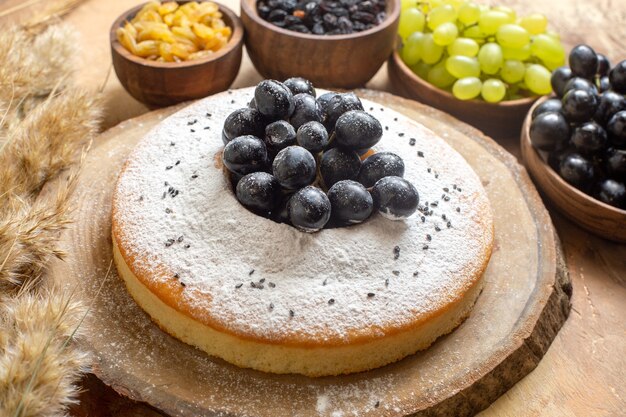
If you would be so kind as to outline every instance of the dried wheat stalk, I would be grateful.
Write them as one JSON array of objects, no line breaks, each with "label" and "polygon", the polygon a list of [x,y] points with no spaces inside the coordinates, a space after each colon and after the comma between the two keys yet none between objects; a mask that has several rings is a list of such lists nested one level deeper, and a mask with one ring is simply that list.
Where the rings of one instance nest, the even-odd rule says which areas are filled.
[{"label": "dried wheat stalk", "polygon": [[55,89],[59,90],[66,86],[76,65],[76,53],[75,46],[77,42],[76,34],[65,25],[56,25],[49,27],[38,35],[33,35],[22,29],[15,27],[3,28],[0,32],[0,62],[0,106],[3,110],[3,123],[2,127],[7,128],[21,120],[43,98],[47,96]]},{"label": "dried wheat stalk", "polygon": [[[69,223],[69,198],[76,181],[75,165],[96,132],[99,112],[93,94],[66,88],[71,82],[72,58],[75,54],[73,33],[67,27],[55,26],[43,30],[37,35],[15,27],[0,29],[0,40],[5,46],[0,52],[0,125],[0,416],[64,416],[67,406],[76,401],[77,390],[75,383],[87,363],[86,355],[71,342],[83,316],[84,309],[65,289],[41,287],[39,280],[45,273],[51,259],[63,255],[58,246],[59,232]],[[48,181],[59,177],[56,193],[37,199]]]},{"label": "dried wheat stalk", "polygon": [[59,191],[53,202],[44,206],[40,203],[33,203],[45,183],[63,173],[75,164],[83,148],[96,132],[99,114],[92,94],[70,89],[44,101],[21,121],[7,131],[7,137],[0,152],[0,194],[4,202],[0,207],[0,282],[0,288],[19,284],[29,277],[38,277],[51,257],[57,257],[61,255],[56,246],[56,235],[67,224],[68,200],[73,181],[68,181]]},{"label": "dried wheat stalk", "polygon": [[30,33],[38,33],[45,29],[52,24],[58,23],[58,19],[70,12],[85,0],[26,0],[15,5],[7,7],[0,7],[0,18],[10,19],[21,25]]},{"label": "dried wheat stalk", "polygon": [[30,279],[38,279],[45,270],[52,257],[61,258],[63,254],[57,247],[58,234],[69,222],[69,198],[75,182],[73,174],[66,184],[59,187],[54,198],[47,202],[36,201],[33,205],[18,199],[14,199],[9,203],[14,207],[9,208],[5,207],[0,218],[0,270],[0,290],[6,293],[16,289],[26,281]]},{"label": "dried wheat stalk", "polygon": [[61,416],[69,405],[75,403],[78,390],[76,383],[87,362],[87,355],[68,343],[74,338],[85,311],[83,306],[73,301],[70,293],[54,288],[33,293],[28,291],[4,298],[0,312],[0,392],[0,415],[22,417],[36,416],[45,417]]},{"label": "dried wheat stalk", "polygon": [[45,183],[74,164],[79,156],[81,150],[96,131],[99,115],[93,93],[79,90],[69,90],[47,99],[41,103],[14,126],[8,129],[0,154],[0,195],[13,196],[30,201],[38,194]]}]

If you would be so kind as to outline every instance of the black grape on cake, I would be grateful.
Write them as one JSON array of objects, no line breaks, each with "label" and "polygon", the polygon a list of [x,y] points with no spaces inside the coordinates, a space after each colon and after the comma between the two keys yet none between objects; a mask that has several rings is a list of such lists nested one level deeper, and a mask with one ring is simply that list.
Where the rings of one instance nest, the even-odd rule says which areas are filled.
[{"label": "black grape on cake", "polygon": [[552,74],[551,83],[556,96],[544,102],[533,110],[530,131],[530,139],[534,147],[547,153],[547,162],[565,181],[584,192],[605,203],[626,210],[626,96],[626,59],[612,67],[608,57],[595,52],[589,45],[578,45],[569,53],[569,67],[557,68]]},{"label": "black grape on cake", "polygon": [[241,204],[258,215],[289,224],[304,232],[315,232],[326,227],[342,227],[366,221],[374,212],[392,220],[405,220],[418,210],[419,196],[416,187],[404,178],[404,163],[401,157],[391,152],[377,153],[371,149],[383,138],[383,127],[375,117],[364,110],[362,103],[354,93],[325,93],[318,97],[311,81],[295,77],[285,81],[265,80],[256,85],[253,99],[247,108],[237,109],[225,119],[222,135],[225,145],[222,156],[224,165],[230,173],[236,197]]}]

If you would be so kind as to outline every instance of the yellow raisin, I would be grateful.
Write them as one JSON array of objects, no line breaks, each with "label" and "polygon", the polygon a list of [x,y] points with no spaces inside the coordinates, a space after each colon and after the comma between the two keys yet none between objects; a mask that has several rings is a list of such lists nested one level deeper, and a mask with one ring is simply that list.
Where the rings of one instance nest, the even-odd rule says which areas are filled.
[{"label": "yellow raisin", "polygon": [[166,2],[161,4],[158,8],[158,13],[162,16],[169,14],[175,11],[178,7],[178,3],[177,3],[173,1],[171,2]]},{"label": "yellow raisin", "polygon": [[136,38],[137,34],[137,31],[134,25],[129,22],[126,22],[124,26],[124,30],[126,30],[131,37]]},{"label": "yellow raisin", "polygon": [[173,26],[174,18],[175,17],[174,13],[171,13],[164,15],[163,18],[164,23],[168,25],[169,27]]},{"label": "yellow raisin", "polygon": [[196,36],[206,41],[207,40],[212,38],[216,35],[215,34],[214,30],[205,25],[197,23],[192,24],[192,29]]},{"label": "yellow raisin", "polygon": [[200,9],[203,13],[208,14],[214,13],[218,12],[219,9],[217,4],[212,2],[204,2],[200,3]]},{"label": "yellow raisin", "polygon": [[181,7],[174,13],[173,26],[189,27],[192,23],[184,12]]},{"label": "yellow raisin", "polygon": [[121,45],[133,54],[136,54],[136,42],[134,38],[123,28],[118,28],[116,31],[117,38]]},{"label": "yellow raisin", "polygon": [[200,47],[203,45],[203,41],[197,36],[196,35],[190,27],[180,27],[176,26],[172,28],[172,32],[176,35],[182,36],[183,37],[189,40],[195,44],[196,46]]},{"label": "yellow raisin", "polygon": [[159,46],[159,53],[163,60],[167,62],[172,62],[174,61],[171,49],[172,49],[172,45],[167,43],[161,43]]},{"label": "yellow raisin", "polygon": [[222,34],[226,39],[230,39],[232,32],[231,28],[226,26],[218,31],[217,32]]},{"label": "yellow raisin", "polygon": [[186,37],[176,34],[174,34],[175,42],[172,43],[177,43],[192,46],[196,46],[196,44],[191,40]]},{"label": "yellow raisin", "polygon": [[144,6],[135,16],[132,20],[132,22],[145,20],[145,15],[149,12],[158,12],[158,9],[160,5],[160,3],[156,1],[151,1]]},{"label": "yellow raisin", "polygon": [[225,27],[226,26],[222,19],[217,18],[213,18],[211,21],[211,27],[214,29],[221,29]]},{"label": "yellow raisin", "polygon": [[144,30],[138,31],[137,39],[139,42],[149,40],[158,40],[172,43],[175,41],[173,33],[168,29],[159,28],[151,27]]},{"label": "yellow raisin", "polygon": [[197,59],[206,57],[211,56],[214,52],[210,50],[201,50],[203,51],[198,51],[190,54],[188,58],[189,59]]},{"label": "yellow raisin", "polygon": [[154,40],[147,40],[136,43],[136,50],[135,55],[142,57],[147,57],[151,55],[157,55],[159,52],[159,42]]}]

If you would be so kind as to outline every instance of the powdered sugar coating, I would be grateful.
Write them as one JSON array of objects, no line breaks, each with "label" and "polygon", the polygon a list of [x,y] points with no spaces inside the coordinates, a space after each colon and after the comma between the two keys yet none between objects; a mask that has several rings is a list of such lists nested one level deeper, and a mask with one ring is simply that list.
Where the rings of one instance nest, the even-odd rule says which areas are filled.
[{"label": "powdered sugar coating", "polygon": [[255,215],[238,203],[230,185],[216,160],[223,147],[221,132],[223,122],[230,112],[247,104],[253,96],[252,88],[225,93],[197,102],[165,120],[147,135],[132,153],[116,188],[115,219],[121,232],[119,244],[134,261],[128,266],[137,274],[153,280],[185,283],[179,307],[188,310],[197,321],[218,326],[231,333],[266,341],[296,340],[316,344],[350,342],[375,332],[380,336],[409,325],[443,308],[469,288],[482,268],[491,245],[491,214],[486,195],[476,175],[462,157],[430,131],[393,111],[363,100],[364,108],[379,119],[383,127],[383,137],[374,149],[398,153],[405,161],[405,177],[414,184],[420,195],[421,211],[403,221],[390,221],[377,214],[362,224],[309,234]]}]

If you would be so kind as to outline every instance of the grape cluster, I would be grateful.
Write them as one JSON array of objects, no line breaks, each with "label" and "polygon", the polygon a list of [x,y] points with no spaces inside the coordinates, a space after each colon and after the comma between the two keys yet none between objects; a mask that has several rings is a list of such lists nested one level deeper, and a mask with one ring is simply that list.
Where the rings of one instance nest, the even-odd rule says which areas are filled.
[{"label": "grape cluster", "polygon": [[533,112],[529,138],[534,147],[548,153],[548,162],[562,178],[579,189],[605,203],[626,210],[626,59],[611,69],[609,60],[586,45],[578,45],[569,54],[569,67],[561,67],[552,72],[551,83],[557,98],[552,98],[537,106]]},{"label": "grape cluster", "polygon": [[404,42],[399,55],[415,74],[437,87],[450,91],[457,99],[466,100],[479,98],[492,103],[535,95],[545,95],[551,92],[550,71],[564,64],[565,52],[558,35],[547,30],[547,17],[538,13],[518,18],[514,10],[503,6],[490,7],[460,0],[432,0],[424,2],[416,0],[402,0],[402,10],[399,25],[399,33]]},{"label": "grape cluster", "polygon": [[363,161],[361,157],[382,138],[383,130],[379,121],[364,110],[361,101],[354,93],[326,93],[316,98],[316,90],[309,81],[301,78],[290,78],[283,83],[273,80],[264,80],[256,86],[253,100],[248,107],[235,110],[225,120],[221,137],[225,144],[221,159],[231,175],[238,201],[253,212],[279,222],[288,223],[303,231],[314,232],[326,227],[336,227],[359,223],[367,219],[375,209],[385,217],[395,220],[407,218],[417,210],[419,199],[418,193],[414,186],[404,178],[404,163],[399,156],[389,152],[374,153]]}]

